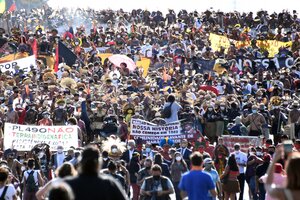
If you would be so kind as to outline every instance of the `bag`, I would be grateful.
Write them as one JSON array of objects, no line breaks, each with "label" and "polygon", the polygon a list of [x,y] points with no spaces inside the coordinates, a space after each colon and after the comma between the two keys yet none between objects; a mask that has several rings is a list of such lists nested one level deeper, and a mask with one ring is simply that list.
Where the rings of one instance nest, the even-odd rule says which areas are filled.
[{"label": "bag", "polygon": [[167,106],[162,110],[161,114],[162,118],[170,118],[172,114],[172,110],[171,109],[173,103],[174,102],[170,103],[171,104]]},{"label": "bag", "polygon": [[29,174],[27,171],[28,176],[26,180],[26,191],[29,192],[34,192],[38,191],[38,186],[36,184],[34,177],[34,172],[36,171],[31,171]]},{"label": "bag", "polygon": [[5,200],[5,196],[8,188],[8,186],[5,186],[0,198],[0,200]]}]

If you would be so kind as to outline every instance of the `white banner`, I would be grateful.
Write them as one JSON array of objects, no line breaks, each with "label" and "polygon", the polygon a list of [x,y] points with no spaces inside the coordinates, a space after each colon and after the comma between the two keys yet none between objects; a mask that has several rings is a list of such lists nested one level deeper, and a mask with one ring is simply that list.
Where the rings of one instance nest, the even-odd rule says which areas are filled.
[{"label": "white banner", "polygon": [[241,152],[242,151],[246,153],[247,153],[248,149],[252,146],[254,147],[258,146],[262,146],[263,144],[263,138],[251,136],[238,136],[228,135],[224,135],[222,136],[224,143],[224,145],[228,148],[230,152],[233,152],[234,150],[234,145],[235,143],[239,143],[241,148]]},{"label": "white banner", "polygon": [[77,126],[34,126],[13,124],[9,123],[5,123],[4,132],[4,149],[12,147],[20,151],[30,151],[34,146],[38,144],[45,143],[49,145],[52,151],[56,151],[58,145],[62,145],[66,150],[72,146],[76,148],[78,147],[78,137]]},{"label": "white banner", "polygon": [[24,71],[25,75],[26,74],[30,71],[30,66],[33,66],[33,68],[36,68],[36,60],[34,55],[31,56],[11,61],[10,62],[0,63],[0,68],[1,72],[11,71],[9,72],[14,73],[17,66]]},{"label": "white banner", "polygon": [[161,139],[168,137],[168,138],[172,139],[175,143],[179,142],[183,139],[193,140],[197,137],[196,132],[189,124],[186,124],[182,125],[180,121],[175,122],[163,125],[157,125],[150,122],[138,119],[131,119],[131,135],[135,140],[140,139],[141,139],[145,142],[155,143],[159,143]]}]

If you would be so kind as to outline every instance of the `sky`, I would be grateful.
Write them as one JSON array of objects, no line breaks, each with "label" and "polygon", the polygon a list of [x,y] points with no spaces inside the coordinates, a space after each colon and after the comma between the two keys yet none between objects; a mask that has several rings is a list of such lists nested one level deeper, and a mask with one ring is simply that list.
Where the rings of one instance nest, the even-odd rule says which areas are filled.
[{"label": "sky", "polygon": [[82,8],[107,9],[107,8],[116,9],[122,8],[126,11],[130,11],[135,8],[149,9],[150,11],[155,10],[160,10],[166,12],[170,8],[178,11],[181,9],[186,9],[189,11],[194,11],[195,9],[198,11],[203,11],[208,9],[212,7],[215,10],[228,11],[232,11],[236,10],[241,12],[246,11],[253,11],[255,12],[262,9],[270,11],[269,13],[276,11],[277,12],[282,11],[283,9],[291,11],[298,8],[300,4],[299,0],[287,0],[283,1],[275,0],[49,0],[48,3],[51,7],[58,8],[64,7],[75,8],[79,7]]}]

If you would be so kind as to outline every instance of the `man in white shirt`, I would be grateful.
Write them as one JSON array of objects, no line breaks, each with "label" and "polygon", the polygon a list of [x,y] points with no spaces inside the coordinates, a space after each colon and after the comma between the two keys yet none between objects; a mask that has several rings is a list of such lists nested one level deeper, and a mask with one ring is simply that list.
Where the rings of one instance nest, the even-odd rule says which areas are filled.
[{"label": "man in white shirt", "polygon": [[240,175],[238,177],[239,182],[240,186],[240,193],[239,200],[243,200],[244,187],[245,183],[245,168],[247,164],[247,155],[244,153],[240,151],[240,144],[238,143],[237,142],[234,146],[234,152],[236,159],[237,165],[238,163]]}]

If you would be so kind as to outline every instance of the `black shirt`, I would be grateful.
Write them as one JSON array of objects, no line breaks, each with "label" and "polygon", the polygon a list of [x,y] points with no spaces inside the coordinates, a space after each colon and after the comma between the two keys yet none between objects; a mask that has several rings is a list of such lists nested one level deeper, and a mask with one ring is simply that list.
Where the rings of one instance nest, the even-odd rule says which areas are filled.
[{"label": "black shirt", "polygon": [[270,163],[266,162],[262,164],[261,163],[258,167],[257,165],[256,172],[256,176],[258,176],[258,178],[259,178],[266,174],[267,170],[269,166],[269,164]]},{"label": "black shirt", "polygon": [[126,195],[124,190],[121,187],[119,183],[111,177],[106,175],[85,175],[81,174],[81,175],[66,180],[66,183],[70,185],[75,196],[75,200],[94,200],[98,199],[105,200],[126,200],[128,199]]}]

